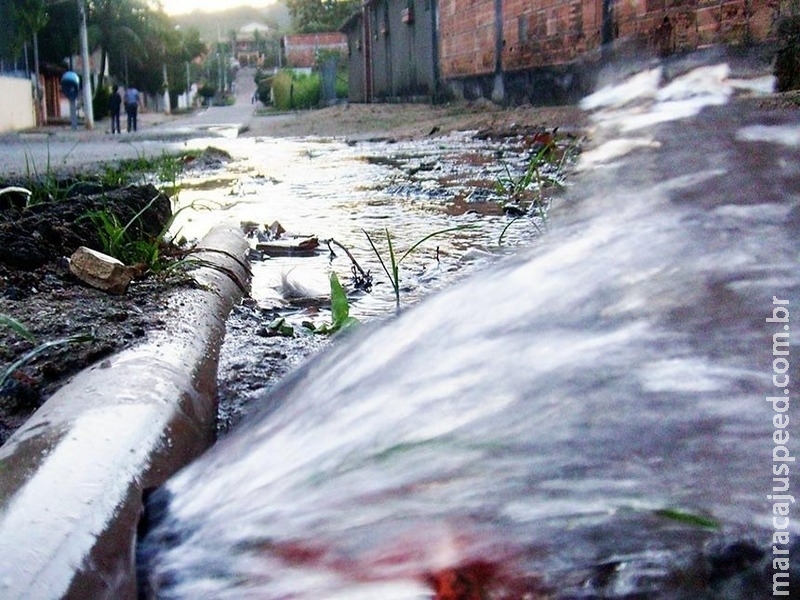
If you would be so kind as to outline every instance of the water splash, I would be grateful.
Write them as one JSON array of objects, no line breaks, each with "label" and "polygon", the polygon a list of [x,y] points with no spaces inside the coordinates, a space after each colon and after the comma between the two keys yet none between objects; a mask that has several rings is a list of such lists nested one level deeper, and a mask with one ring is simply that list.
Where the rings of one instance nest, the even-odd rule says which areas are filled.
[{"label": "water splash", "polygon": [[[647,143],[594,163],[605,168],[586,169],[547,239],[532,251],[432,297],[394,321],[343,342],[299,369],[266,399],[262,412],[161,488],[149,505],[153,523],[140,549],[144,577],[155,597],[286,598],[491,598],[767,598],[770,592],[770,511],[764,500],[771,471],[772,418],[764,396],[770,392],[771,331],[764,321],[776,293],[795,305],[800,298],[799,200],[798,146],[757,133],[766,114],[754,103],[736,102],[727,88],[729,66],[692,71],[668,84],[653,75],[590,106],[612,106],[612,114],[598,119],[598,145],[630,130],[618,110],[634,110],[647,125]],[[704,108],[664,112],[662,104],[682,101],[695,85]],[[771,127],[795,127],[796,114],[770,112]]]}]

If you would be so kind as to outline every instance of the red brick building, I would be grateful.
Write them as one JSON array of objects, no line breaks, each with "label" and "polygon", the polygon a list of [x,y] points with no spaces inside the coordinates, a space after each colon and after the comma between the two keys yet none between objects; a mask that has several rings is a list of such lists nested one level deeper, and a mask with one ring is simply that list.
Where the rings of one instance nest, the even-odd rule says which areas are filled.
[{"label": "red brick building", "polygon": [[297,34],[284,36],[282,41],[284,54],[287,66],[293,68],[310,68],[315,65],[318,54],[323,51],[340,52],[343,56],[347,50],[347,43],[346,36],[339,32],[329,32],[327,33]]}]

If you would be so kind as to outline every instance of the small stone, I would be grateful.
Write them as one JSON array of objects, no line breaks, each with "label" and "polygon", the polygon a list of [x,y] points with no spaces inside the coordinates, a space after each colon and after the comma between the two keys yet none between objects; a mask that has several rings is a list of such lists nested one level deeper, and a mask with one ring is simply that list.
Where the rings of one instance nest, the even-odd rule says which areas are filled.
[{"label": "small stone", "polygon": [[69,271],[80,280],[95,288],[108,293],[119,295],[124,294],[133,276],[133,271],[117,259],[86,247],[81,246],[70,256]]}]

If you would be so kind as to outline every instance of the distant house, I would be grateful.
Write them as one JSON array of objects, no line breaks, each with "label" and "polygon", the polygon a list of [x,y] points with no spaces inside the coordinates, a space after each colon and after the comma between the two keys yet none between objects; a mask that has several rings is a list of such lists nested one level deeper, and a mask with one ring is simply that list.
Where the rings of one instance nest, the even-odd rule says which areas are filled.
[{"label": "distant house", "polygon": [[266,41],[271,37],[273,30],[268,25],[254,22],[241,27],[236,33],[235,41],[234,56],[241,66],[248,65],[260,66],[263,61]]},{"label": "distant house", "polygon": [[321,51],[339,52],[343,57],[347,52],[347,38],[342,32],[327,32],[327,33],[297,34],[284,36],[282,41],[283,51],[287,66],[293,68],[310,68],[314,66]]}]

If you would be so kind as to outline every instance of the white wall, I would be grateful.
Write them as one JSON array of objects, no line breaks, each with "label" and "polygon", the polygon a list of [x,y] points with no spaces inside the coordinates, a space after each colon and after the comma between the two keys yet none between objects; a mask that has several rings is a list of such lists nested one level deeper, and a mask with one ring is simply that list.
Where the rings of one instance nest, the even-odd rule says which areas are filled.
[{"label": "white wall", "polygon": [[0,76],[0,132],[15,131],[35,127],[36,121],[32,82],[27,79]]}]

